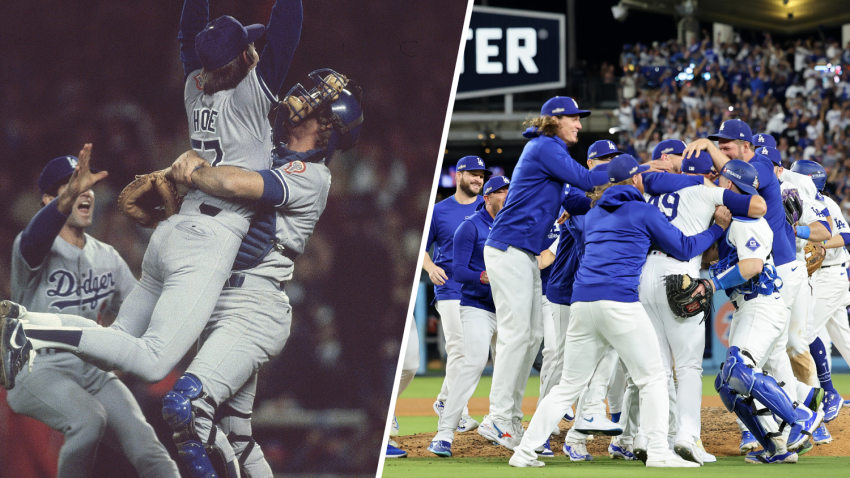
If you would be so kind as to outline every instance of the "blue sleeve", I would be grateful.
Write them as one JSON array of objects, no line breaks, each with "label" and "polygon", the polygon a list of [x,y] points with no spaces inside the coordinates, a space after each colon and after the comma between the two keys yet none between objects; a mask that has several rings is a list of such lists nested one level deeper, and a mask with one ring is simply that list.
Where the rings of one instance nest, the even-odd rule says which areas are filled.
[{"label": "blue sleeve", "polygon": [[303,16],[303,9],[301,0],[278,0],[274,5],[266,31],[267,43],[261,55],[257,68],[258,77],[275,98],[282,85],[292,61],[297,46],[300,40]]},{"label": "blue sleeve", "polygon": [[463,221],[454,234],[452,266],[452,279],[462,284],[475,285],[480,283],[480,276],[482,271],[473,271],[469,267],[473,251],[474,251],[477,239],[477,231],[475,225],[470,221]]},{"label": "blue sleeve", "polygon": [[264,182],[264,187],[262,197],[255,203],[261,207],[269,207],[276,208],[284,206],[288,200],[288,187],[279,172],[276,173],[274,170],[264,170],[259,172]]},{"label": "blue sleeve", "polygon": [[436,239],[437,232],[436,231],[436,211],[433,211],[432,214],[431,223],[429,228],[427,241],[426,244],[426,253],[434,243]]},{"label": "blue sleeve", "polygon": [[562,208],[572,216],[585,215],[589,210],[592,201],[589,198],[582,194],[568,194],[562,203]]},{"label": "blue sleeve", "polygon": [[704,178],[701,176],[690,176],[682,174],[675,174],[656,172],[651,173],[643,173],[642,178],[645,192],[650,195],[655,196],[663,194],[672,193],[691,186],[704,184]]},{"label": "blue sleeve", "polygon": [[40,210],[31,220],[22,234],[20,243],[21,253],[30,268],[35,268],[41,264],[49,252],[55,239],[64,225],[68,217],[58,211],[56,198]]},{"label": "blue sleeve", "polygon": [[723,234],[723,230],[719,225],[715,224],[702,233],[692,236],[686,236],[677,228],[669,223],[664,215],[657,208],[650,206],[645,214],[647,229],[651,238],[667,253],[682,261],[687,261],[705,251]]},{"label": "blue sleeve", "polygon": [[770,166],[760,161],[754,161],[749,163],[756,168],[759,180],[759,190],[762,190],[767,184],[779,182],[777,178],[772,165]]},{"label": "blue sleeve", "polygon": [[850,245],[850,233],[840,233],[839,235],[844,239],[845,247],[849,245]]},{"label": "blue sleeve", "polygon": [[196,53],[195,44],[195,36],[203,30],[209,22],[209,6],[207,0],[185,0],[180,22],[180,29],[178,35],[178,39],[180,46],[180,57],[183,64],[184,74],[184,82],[191,72],[202,68],[200,60]]},{"label": "blue sleeve", "polygon": [[548,140],[539,150],[540,157],[538,159],[544,172],[550,176],[564,183],[568,183],[572,186],[585,191],[591,191],[595,186],[608,183],[608,178],[606,173],[601,171],[592,172],[580,166],[568,153],[568,152],[557,143]]},{"label": "blue sleeve", "polygon": [[723,197],[723,203],[730,211],[733,216],[737,216],[748,217],[749,207],[752,196],[735,193],[729,190],[724,190]]},{"label": "blue sleeve", "polygon": [[831,227],[830,227],[828,222],[826,221],[817,221],[822,224],[823,224],[826,229],[832,234],[832,232]]}]

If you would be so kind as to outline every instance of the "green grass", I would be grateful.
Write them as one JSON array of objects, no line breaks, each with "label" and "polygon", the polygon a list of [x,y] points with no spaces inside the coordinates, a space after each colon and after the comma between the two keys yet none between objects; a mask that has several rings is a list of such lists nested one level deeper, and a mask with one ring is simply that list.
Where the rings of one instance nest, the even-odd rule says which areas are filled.
[{"label": "green grass", "polygon": [[777,478],[788,476],[799,477],[801,473],[811,476],[832,476],[838,470],[847,470],[850,465],[850,457],[801,457],[799,463],[794,466],[775,465],[771,466],[746,464],[742,457],[719,457],[717,463],[709,464],[699,468],[673,469],[646,468],[640,463],[596,457],[596,461],[575,463],[570,462],[563,457],[545,460],[546,466],[539,469],[521,469],[510,467],[507,458],[413,458],[386,460],[382,477],[387,478],[399,477],[408,478],[443,476],[462,476],[466,478],[484,477],[488,478],[509,477],[567,476],[574,478],[646,477],[664,475],[673,477],[690,476],[725,478],[730,476],[763,477]]}]

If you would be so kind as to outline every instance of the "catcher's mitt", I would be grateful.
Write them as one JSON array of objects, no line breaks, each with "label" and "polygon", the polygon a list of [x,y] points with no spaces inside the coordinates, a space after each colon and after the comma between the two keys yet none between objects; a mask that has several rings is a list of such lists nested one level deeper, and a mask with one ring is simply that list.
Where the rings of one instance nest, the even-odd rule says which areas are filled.
[{"label": "catcher's mitt", "polygon": [[825,257],[825,250],[822,244],[817,242],[813,242],[809,241],[804,249],[804,255],[809,276],[810,276],[821,267]]},{"label": "catcher's mitt", "polygon": [[[666,292],[669,306],[674,314],[679,317],[692,317],[702,312],[710,311],[713,292],[711,281],[707,279],[695,279],[686,274],[676,274],[674,275],[665,276]],[[694,295],[694,293],[701,283],[704,287],[704,291]]]},{"label": "catcher's mitt", "polygon": [[120,211],[142,226],[150,228],[154,227],[161,221],[178,212],[182,202],[183,196],[178,192],[178,188],[164,175],[164,171],[157,171],[149,174],[136,176],[136,179],[124,188],[117,199]]}]

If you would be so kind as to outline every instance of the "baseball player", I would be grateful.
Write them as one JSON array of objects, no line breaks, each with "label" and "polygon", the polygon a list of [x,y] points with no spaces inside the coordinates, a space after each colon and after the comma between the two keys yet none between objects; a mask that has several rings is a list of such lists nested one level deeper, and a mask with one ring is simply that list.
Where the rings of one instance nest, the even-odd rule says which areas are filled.
[{"label": "baseball player", "polygon": [[[521,404],[530,371],[542,338],[542,286],[536,257],[543,249],[544,240],[556,219],[565,182],[586,191],[606,181],[603,174],[590,172],[577,165],[567,150],[568,144],[575,144],[581,124],[580,118],[588,116],[591,112],[579,109],[575,101],[568,97],[555,97],[544,103],[539,117],[526,123],[530,126],[523,136],[530,139],[520,156],[504,208],[495,220],[484,250],[484,258],[491,285],[498,323],[496,353],[490,397],[490,412],[477,431],[483,436],[511,448],[523,433]],[[548,428],[550,433],[557,422]]]},{"label": "baseball player", "polygon": [[[477,212],[462,222],[455,232],[453,240],[452,276],[461,286],[460,313],[463,331],[463,359],[460,369],[449,384],[450,392],[439,421],[438,432],[427,449],[440,457],[452,457],[451,447],[456,429],[465,405],[469,400],[477,386],[488,359],[491,344],[495,346],[496,336],[496,314],[483,257],[483,250],[494,219],[503,206],[510,184],[509,178],[502,176],[494,176],[484,185],[483,194],[484,202]],[[506,435],[510,436],[510,430],[505,430]]]},{"label": "baseball player", "polygon": [[[704,286],[714,290],[725,289],[735,307],[726,361],[715,381],[715,386],[727,408],[737,414],[765,449],[747,454],[747,462],[780,463],[793,463],[797,461],[795,450],[806,438],[803,429],[810,433],[822,420],[823,412],[813,413],[805,407],[796,407],[788,391],[794,391],[793,376],[784,346],[787,321],[786,307],[776,288],[784,287],[772,263],[770,244],[774,243],[772,230],[764,217],[757,220],[734,217],[732,224],[718,247],[721,260],[711,267],[712,280],[698,280]],[[760,186],[759,173],[755,166],[740,160],[730,160],[722,168],[720,182],[722,188],[745,194],[757,195]],[[782,421],[791,426],[779,426],[773,416]],[[771,370],[771,376],[761,372],[764,368]],[[770,411],[763,412],[762,407]]]},{"label": "baseball player", "polygon": [[[544,400],[510,461],[511,466],[544,466],[536,457],[535,449],[544,442],[553,427],[563,416],[568,406],[576,400],[589,381],[594,368],[608,344],[612,345],[628,368],[641,391],[641,402],[646,404],[643,423],[650,440],[648,467],[695,467],[700,465],[683,460],[668,449],[664,431],[669,408],[666,391],[666,379],[656,338],[649,320],[638,300],[638,278],[651,242],[655,241],[676,257],[685,260],[707,249],[723,232],[721,225],[728,226],[729,212],[722,209],[716,213],[717,223],[699,235],[686,237],[668,222],[659,210],[643,201],[643,183],[641,175],[650,166],[640,166],[631,155],[619,155],[608,164],[606,174],[612,184],[601,195],[585,218],[585,253],[574,284],[570,326],[567,332],[563,375],[561,381]],[[622,430],[604,417],[594,417],[593,430],[581,429],[577,431],[617,435]],[[611,283],[619,283],[613,290]]]},{"label": "baseball player", "polygon": [[687,145],[683,141],[674,139],[668,139],[658,143],[653,150],[652,155],[652,160],[660,160],[669,162],[671,165],[670,171],[679,175],[682,171],[681,164],[683,159],[682,155]]},{"label": "baseball player", "polygon": [[[94,216],[95,197],[91,187],[108,174],[89,170],[91,145],[87,144],[77,157],[67,156],[54,159],[43,169],[38,181],[43,206],[13,243],[11,279],[12,299],[32,310],[56,313],[73,313],[94,325],[105,315],[114,315],[136,283],[126,263],[112,247],[86,234]],[[130,391],[113,373],[103,371],[65,351],[45,349],[39,352],[39,366],[31,371],[24,370],[16,377],[17,386],[7,394],[7,400],[13,411],[36,419],[63,433],[65,439],[59,454],[58,477],[88,477],[93,469],[98,447],[107,429],[117,441],[108,445],[122,451],[141,477],[180,477],[177,467],[145,418]],[[0,315],[7,315],[9,303],[1,302]]]},{"label": "baseball player", "polygon": [[[439,395],[433,406],[436,414],[442,417],[443,408],[450,392],[448,384],[453,382],[463,363],[463,327],[460,317],[460,284],[451,278],[454,233],[463,221],[474,214],[479,205],[485,200],[478,195],[490,173],[486,168],[483,160],[476,156],[466,156],[458,161],[456,168],[456,177],[457,188],[455,194],[435,205],[426,245],[427,250],[434,244],[434,260],[426,253],[423,262],[423,267],[434,284],[435,305],[440,316],[446,343],[445,344],[447,357],[445,378]],[[470,431],[478,427],[478,422],[469,416],[468,409],[465,404],[458,426],[458,431],[463,432]]]},{"label": "baseball player", "polygon": [[[71,351],[85,360],[110,369],[117,369],[153,383],[163,379],[196,341],[212,313],[253,215],[250,203],[217,198],[195,188],[187,194],[179,213],[160,223],[152,236],[142,264],[143,272],[140,281],[124,302],[114,324],[109,327],[66,327],[23,326],[11,317],[0,318],[0,325],[15,331],[2,337],[0,348],[5,386],[9,388],[29,349],[54,348]],[[208,3],[203,0],[185,0],[179,36],[185,83],[184,99],[193,148],[213,166],[229,165],[255,171],[270,169],[271,133],[267,118],[270,107],[278,101],[272,93],[280,88],[300,36],[302,9],[300,0],[281,0],[274,5],[268,27],[267,44],[259,60],[252,43],[267,30],[261,25],[243,26],[232,17],[224,16],[208,23]],[[21,342],[12,344],[9,339],[14,337]]]},{"label": "baseball player", "polygon": [[[698,278],[703,256],[699,254],[688,261],[676,260],[658,246],[652,246],[640,279],[640,299],[658,337],[664,369],[671,383],[674,368],[677,382],[675,401],[675,427],[674,451],[685,459],[700,464],[706,460],[717,461],[699,448],[702,392],[702,360],[705,338],[702,313],[689,317],[677,317],[669,305],[664,277],[673,274],[685,274]],[[730,190],[698,185],[688,187],[673,193],[647,197],[649,203],[655,205],[666,216],[670,223],[684,234],[690,236],[708,229],[717,206],[726,206],[733,215],[760,218],[765,214],[767,207],[762,197],[736,194]],[[699,152],[680,163],[680,170],[691,175],[711,175],[713,162],[707,152]]]}]

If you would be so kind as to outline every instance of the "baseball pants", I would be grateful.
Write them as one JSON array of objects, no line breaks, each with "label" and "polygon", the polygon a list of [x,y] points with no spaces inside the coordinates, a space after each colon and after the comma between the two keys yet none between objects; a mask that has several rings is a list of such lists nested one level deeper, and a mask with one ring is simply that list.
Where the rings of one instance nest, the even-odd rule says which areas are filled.
[{"label": "baseball pants", "polygon": [[419,346],[420,348],[418,329],[414,317],[411,315],[409,319],[409,324],[408,328],[407,341],[402,367],[401,375],[398,389],[397,396],[401,395],[413,379],[420,366],[420,355]]},{"label": "baseball pants", "polygon": [[463,337],[464,357],[459,372],[453,377],[449,387],[450,392],[438,424],[438,432],[433,440],[440,440],[452,442],[465,405],[473,395],[488,360],[490,348],[496,341],[496,314],[476,307],[466,306],[460,306],[460,313],[463,330]]},{"label": "baseball pants", "polygon": [[536,459],[535,448],[541,446],[572,403],[578,399],[582,391],[589,384],[595,366],[603,356],[606,346],[610,344],[617,351],[640,390],[644,428],[648,437],[648,455],[651,460],[668,454],[665,423],[669,412],[669,403],[666,390],[666,375],[663,369],[658,343],[649,318],[639,302],[596,301],[592,302],[574,302],[571,308],[572,315],[565,343],[565,365],[561,381],[541,403],[515,452],[522,458],[528,460]]},{"label": "baseball pants", "polygon": [[449,384],[456,375],[462,365],[464,356],[463,339],[463,328],[460,317],[460,300],[442,300],[435,303],[436,308],[439,314],[445,340],[446,360],[446,366],[445,377],[439,394],[437,399],[443,401],[447,400],[449,393]]},{"label": "baseball pants", "polygon": [[[796,260],[775,268],[783,283],[782,287],[779,291],[789,311],[787,353],[792,357],[807,355],[804,360],[808,364],[810,355],[808,346],[810,342],[807,331],[811,309],[812,294],[805,261]],[[801,367],[800,375],[803,369],[811,371],[806,373],[807,377],[800,377],[801,381],[810,386],[818,386],[813,360],[810,367],[806,365]]]},{"label": "baseball pants", "polygon": [[623,403],[626,386],[625,372],[622,363],[618,358],[610,379],[607,394],[607,401],[609,410],[611,414],[622,413],[623,409]]},{"label": "baseball pants", "polygon": [[112,372],[105,372],[67,352],[40,352],[36,359],[37,365],[30,374],[26,367],[17,375],[16,387],[8,392],[7,401],[14,412],[37,419],[64,434],[64,443],[60,451],[57,477],[62,478],[89,477],[94,466],[97,450],[101,442],[123,453],[142,478],[172,477],[179,478],[178,468],[147,422],[130,390]]},{"label": "baseball pants", "polygon": [[544,296],[542,308],[543,318],[543,361],[540,373],[540,388],[538,404],[560,380],[563,367],[564,342],[569,321],[570,306],[552,303]]},{"label": "baseball pants", "polygon": [[[619,356],[612,346],[608,345],[604,350],[602,356],[597,364],[586,390],[581,394],[576,407],[575,415],[576,419],[583,416],[598,415],[606,416],[606,406],[604,401],[607,393],[609,381],[616,366],[619,360]],[[571,427],[567,434],[566,441],[585,443],[588,435],[577,431]]]},{"label": "baseball pants", "polygon": [[[490,396],[490,418],[497,423],[510,423],[515,419],[522,420],[522,400],[533,363],[539,349],[543,334],[542,315],[542,284],[536,256],[511,246],[505,252],[486,245],[484,255],[497,315],[497,331],[496,354]],[[554,430],[555,421],[548,431]]]},{"label": "baseball pants", "polygon": [[[677,432],[675,441],[688,441],[692,443],[700,439],[701,424],[702,376],[702,358],[705,345],[705,328],[702,322],[704,314],[688,318],[676,317],[670,308],[666,292],[665,275],[687,274],[693,277],[699,277],[699,271],[688,267],[688,263],[682,262],[659,252],[651,252],[641,274],[639,290],[640,299],[652,323],[658,338],[664,368],[668,377],[668,388],[672,388],[672,395],[675,399],[675,428]],[[678,387],[674,386],[672,378],[674,368]]]}]

